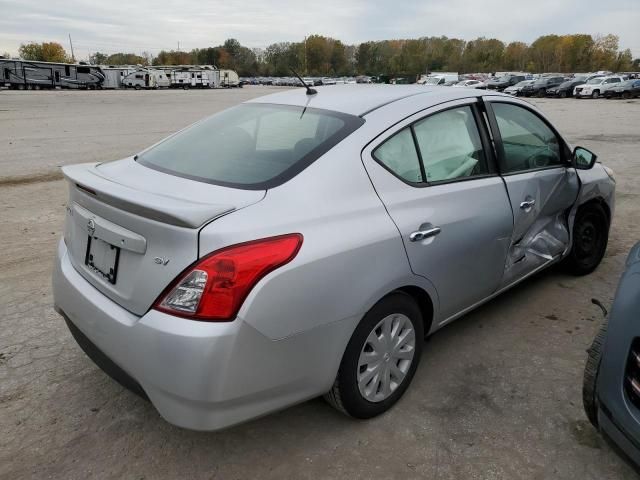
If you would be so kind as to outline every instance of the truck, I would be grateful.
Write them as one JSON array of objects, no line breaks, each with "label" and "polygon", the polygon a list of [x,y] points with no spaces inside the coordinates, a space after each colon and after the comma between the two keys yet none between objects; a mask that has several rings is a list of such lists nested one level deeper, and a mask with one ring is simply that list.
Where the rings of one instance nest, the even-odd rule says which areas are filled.
[{"label": "truck", "polygon": [[458,82],[460,78],[458,72],[432,72],[420,76],[416,83],[420,84],[429,85],[443,85],[447,84],[451,85]]}]

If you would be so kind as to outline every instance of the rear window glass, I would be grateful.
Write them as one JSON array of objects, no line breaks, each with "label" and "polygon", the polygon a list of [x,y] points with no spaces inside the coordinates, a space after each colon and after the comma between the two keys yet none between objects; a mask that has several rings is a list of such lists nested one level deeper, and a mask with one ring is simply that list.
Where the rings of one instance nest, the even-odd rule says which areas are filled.
[{"label": "rear window glass", "polygon": [[267,104],[244,104],[216,114],[193,125],[139,155],[137,160],[145,166],[187,178],[232,187],[256,189],[270,188],[290,179],[364,123],[361,118],[332,111],[294,106]]}]

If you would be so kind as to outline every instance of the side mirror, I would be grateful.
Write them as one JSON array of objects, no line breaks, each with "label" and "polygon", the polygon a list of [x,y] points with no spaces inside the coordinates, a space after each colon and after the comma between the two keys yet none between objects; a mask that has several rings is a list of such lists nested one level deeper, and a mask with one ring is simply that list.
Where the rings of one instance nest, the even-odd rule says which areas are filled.
[{"label": "side mirror", "polygon": [[597,159],[597,155],[590,151],[582,147],[577,146],[574,150],[572,156],[572,166],[577,169],[587,170],[593,168],[594,165]]}]

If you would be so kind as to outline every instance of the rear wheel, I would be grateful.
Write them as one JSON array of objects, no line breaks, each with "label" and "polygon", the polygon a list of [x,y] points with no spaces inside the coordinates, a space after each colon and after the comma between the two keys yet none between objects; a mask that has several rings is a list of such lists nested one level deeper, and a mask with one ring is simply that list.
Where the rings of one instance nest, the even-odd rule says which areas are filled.
[{"label": "rear wheel", "polygon": [[586,415],[593,426],[598,428],[598,419],[597,413],[598,411],[596,390],[599,368],[601,361],[602,353],[607,331],[607,324],[606,320],[596,335],[590,348],[587,350],[588,356],[584,372],[582,393],[583,401],[583,405]]},{"label": "rear wheel", "polygon": [[400,398],[410,384],[420,360],[423,340],[423,319],[416,303],[408,294],[398,292],[389,295],[377,303],[364,317],[354,332],[345,351],[335,382],[330,392],[325,395],[325,399],[335,408],[344,413],[353,417],[363,419],[374,417],[390,409]]},{"label": "rear wheel", "polygon": [[609,219],[603,207],[597,203],[593,203],[582,207],[578,211],[574,223],[573,232],[572,247],[569,254],[563,262],[569,272],[575,275],[585,275],[590,273],[595,270],[600,263],[605,253],[608,241],[609,225]]}]

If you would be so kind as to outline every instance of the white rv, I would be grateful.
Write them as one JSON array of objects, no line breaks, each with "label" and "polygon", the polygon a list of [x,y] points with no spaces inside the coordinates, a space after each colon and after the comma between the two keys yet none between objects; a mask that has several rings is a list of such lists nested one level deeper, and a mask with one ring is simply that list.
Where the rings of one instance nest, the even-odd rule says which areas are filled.
[{"label": "white rv", "polygon": [[194,68],[192,69],[176,70],[168,72],[172,88],[181,88],[185,89],[194,88],[213,88],[219,85],[220,81],[220,72],[217,70],[203,70]]},{"label": "white rv", "polygon": [[142,68],[144,69],[139,69],[131,73],[123,78],[122,83],[124,88],[149,89],[168,88],[170,85],[170,80],[167,72],[160,70]]},{"label": "white rv", "polygon": [[102,88],[107,89],[117,89],[123,87],[123,81],[125,77],[132,73],[136,71],[136,67],[128,66],[101,66],[99,67],[105,78],[102,84]]},{"label": "white rv", "polygon": [[220,80],[220,86],[226,88],[239,87],[239,76],[235,71],[226,69],[219,70]]}]

